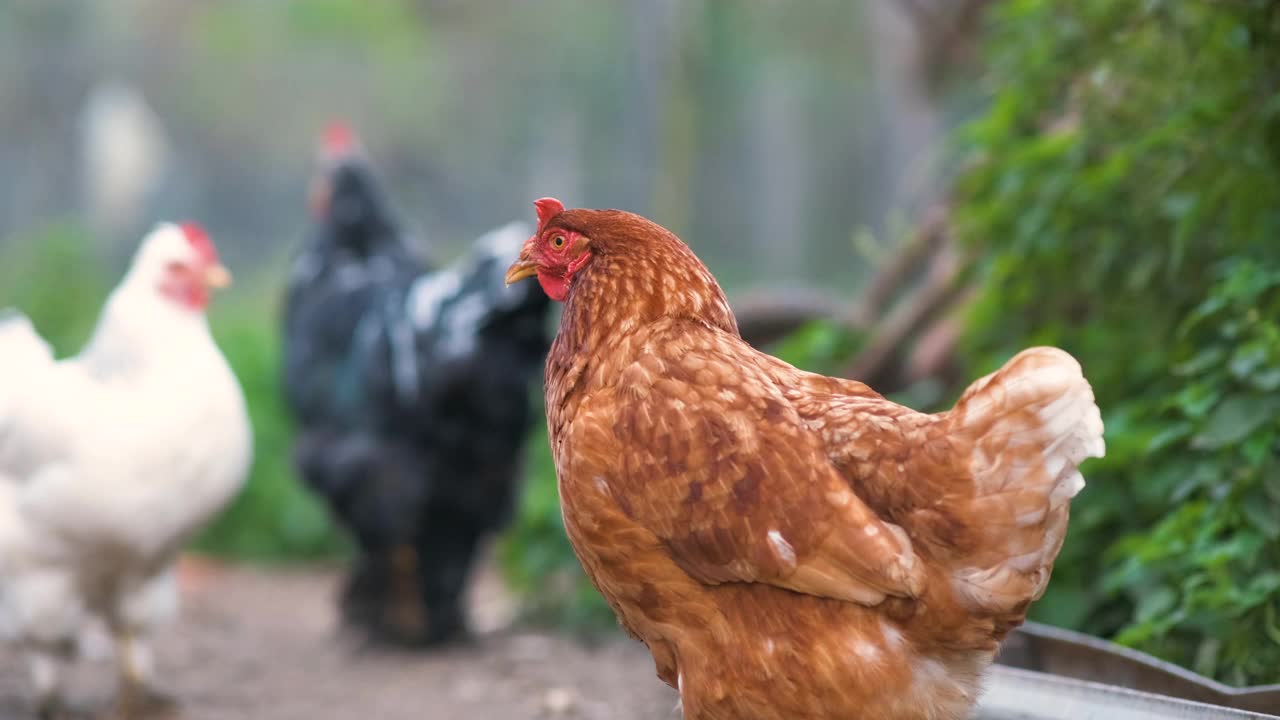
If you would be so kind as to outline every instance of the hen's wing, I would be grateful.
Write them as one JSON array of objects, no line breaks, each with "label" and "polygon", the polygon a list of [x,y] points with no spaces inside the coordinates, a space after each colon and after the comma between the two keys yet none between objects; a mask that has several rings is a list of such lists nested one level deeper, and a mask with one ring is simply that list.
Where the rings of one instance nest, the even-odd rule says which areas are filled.
[{"label": "hen's wing", "polygon": [[735,338],[686,323],[659,325],[634,362],[620,371],[618,385],[584,399],[568,432],[568,473],[587,491],[609,495],[627,516],[656,536],[685,571],[704,583],[755,582],[770,584],[808,594],[873,604],[888,595],[913,596],[921,590],[924,571],[902,529],[881,520],[850,488],[831,465],[817,436],[805,425],[749,349]]},{"label": "hen's wing", "polygon": [[822,439],[829,459],[871,507],[906,529],[915,543],[932,548],[931,556],[947,560],[959,600],[972,609],[1018,614],[1043,592],[1066,529],[1069,499],[1084,486],[1077,467],[1086,457],[1103,455],[1102,422],[1091,389],[1075,359],[1055,348],[1032,348],[1019,354],[998,371],[973,383],[951,412],[928,416],[860,391],[857,383],[829,385],[801,378],[790,396],[801,417]]}]

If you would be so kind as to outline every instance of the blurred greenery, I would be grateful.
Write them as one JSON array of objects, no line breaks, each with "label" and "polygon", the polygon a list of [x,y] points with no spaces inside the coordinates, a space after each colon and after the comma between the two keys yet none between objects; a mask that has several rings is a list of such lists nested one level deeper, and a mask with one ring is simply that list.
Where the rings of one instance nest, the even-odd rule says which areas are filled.
[{"label": "blurred greenery", "polygon": [[583,0],[371,3],[363,0],[237,0],[175,4],[166,0],[101,3],[73,0],[59,3],[0,2],[0,82],[0,166],[0,237],[6,238],[61,216],[82,216],[99,241],[117,249],[130,246],[146,224],[159,217],[196,217],[217,225],[224,256],[257,260],[280,239],[298,236],[315,133],[330,119],[345,118],[357,127],[389,192],[434,253],[446,258],[493,225],[530,216],[529,198],[551,194],[584,206],[624,207],[663,217],[677,231],[700,237],[700,249],[738,283],[791,282],[847,287],[853,252],[843,238],[853,223],[876,225],[902,165],[885,146],[899,136],[901,108],[884,109],[868,99],[907,93],[877,87],[874,38],[861,3],[813,3],[802,12],[770,3],[661,2],[591,3]]},{"label": "blurred greenery", "polygon": [[810,371],[828,375],[838,374],[851,356],[855,355],[867,339],[860,334],[852,333],[829,321],[815,321],[806,325],[777,343],[769,352],[779,358]]},{"label": "blurred greenery", "polygon": [[0,266],[0,307],[15,306],[31,318],[37,329],[59,356],[76,353],[88,338],[97,319],[97,313],[110,288],[99,270],[100,263],[93,253],[84,229],[72,222],[56,222],[16,238]]},{"label": "blurred greenery", "polygon": [[966,348],[974,374],[991,370],[1027,344],[1058,344],[1080,359],[1105,414],[1108,456],[1085,467],[1089,486],[1074,503],[1071,530],[1046,597],[1032,608],[1037,618],[1103,635],[1235,684],[1280,681],[1280,463],[1276,446],[1280,425],[1280,292],[1277,288],[1280,226],[1280,4],[1262,0],[1214,3],[1008,0],[993,7],[988,46],[992,105],[958,138],[968,157],[954,191],[958,235],[976,252],[983,291],[969,319]]}]

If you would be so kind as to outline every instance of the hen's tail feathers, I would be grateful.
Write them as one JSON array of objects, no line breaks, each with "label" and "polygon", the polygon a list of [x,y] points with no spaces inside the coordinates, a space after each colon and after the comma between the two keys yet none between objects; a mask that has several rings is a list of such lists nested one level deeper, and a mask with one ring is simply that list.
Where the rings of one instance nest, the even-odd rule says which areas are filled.
[{"label": "hen's tail feathers", "polygon": [[956,593],[974,609],[997,613],[1020,612],[1043,593],[1066,532],[1070,501],[1086,484],[1077,467],[1085,458],[1104,456],[1103,424],[1092,390],[1075,358],[1056,348],[1040,347],[1022,351],[996,372],[971,384],[950,414],[949,428],[954,437],[970,448],[967,470],[974,486],[969,516],[981,522],[978,545],[955,572]]}]

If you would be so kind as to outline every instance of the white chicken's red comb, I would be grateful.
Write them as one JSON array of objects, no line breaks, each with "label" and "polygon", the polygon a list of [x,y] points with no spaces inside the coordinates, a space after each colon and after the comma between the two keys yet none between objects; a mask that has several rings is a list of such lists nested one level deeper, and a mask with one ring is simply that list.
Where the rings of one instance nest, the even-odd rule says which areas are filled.
[{"label": "white chicken's red comb", "polygon": [[188,241],[203,260],[214,264],[217,260],[217,252],[207,232],[199,224],[192,222],[184,222],[178,225]]}]

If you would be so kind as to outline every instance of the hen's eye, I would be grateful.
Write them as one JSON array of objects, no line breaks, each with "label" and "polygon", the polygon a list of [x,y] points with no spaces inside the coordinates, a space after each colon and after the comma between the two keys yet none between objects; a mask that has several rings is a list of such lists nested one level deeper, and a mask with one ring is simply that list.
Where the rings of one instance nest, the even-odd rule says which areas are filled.
[{"label": "hen's eye", "polygon": [[565,237],[562,235],[558,235],[553,237],[551,242],[554,247],[558,249],[563,247],[566,241]]}]

